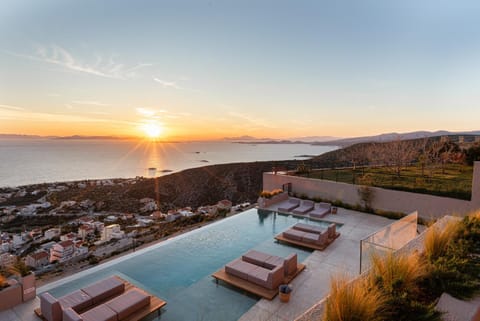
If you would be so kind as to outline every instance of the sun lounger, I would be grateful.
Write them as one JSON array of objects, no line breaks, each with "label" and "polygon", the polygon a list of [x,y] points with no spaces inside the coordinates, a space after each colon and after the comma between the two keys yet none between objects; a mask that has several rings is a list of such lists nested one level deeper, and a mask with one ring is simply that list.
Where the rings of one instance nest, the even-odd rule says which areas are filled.
[{"label": "sun lounger", "polygon": [[322,218],[328,214],[331,210],[331,205],[330,203],[326,203],[322,202],[320,203],[316,203],[314,209],[308,213],[309,215],[310,216],[316,218]]},{"label": "sun lounger", "polygon": [[295,208],[292,212],[295,214],[299,214],[303,215],[307,213],[312,210],[313,210],[314,206],[314,201],[304,200],[299,207]]},{"label": "sun lounger", "polygon": [[308,224],[301,223],[297,223],[291,228],[298,230],[311,233],[317,233],[319,234],[325,232],[325,228],[319,227],[321,226],[316,226]]},{"label": "sun lounger", "polygon": [[289,200],[283,203],[278,207],[278,211],[286,212],[290,212],[294,209],[298,207],[300,204],[300,199],[290,198]]},{"label": "sun lounger", "polygon": [[285,242],[316,250],[323,250],[341,234],[336,232],[336,226],[333,222],[327,229],[323,229],[319,227],[301,223],[297,223],[297,224],[276,236],[275,238],[279,241]]}]

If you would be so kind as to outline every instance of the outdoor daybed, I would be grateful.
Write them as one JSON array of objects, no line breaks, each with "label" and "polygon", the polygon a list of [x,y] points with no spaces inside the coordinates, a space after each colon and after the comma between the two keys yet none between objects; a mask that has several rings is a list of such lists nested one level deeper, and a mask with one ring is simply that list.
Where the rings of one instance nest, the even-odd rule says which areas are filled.
[{"label": "outdoor daybed", "polygon": [[131,314],[150,304],[151,296],[139,289],[132,289],[119,296],[112,299],[98,306],[79,315],[76,311],[71,308],[63,309],[63,321],[118,321],[127,320]]},{"label": "outdoor daybed", "polygon": [[310,217],[317,218],[322,218],[331,212],[331,205],[330,203],[320,202],[321,203],[316,203],[314,209],[308,213]]},{"label": "outdoor daybed", "polygon": [[[81,321],[138,320],[152,312],[157,310],[164,306],[166,302],[156,297],[152,297],[128,282],[116,276],[112,276],[80,289],[57,299],[47,292],[45,292],[39,295],[40,303],[40,308],[35,309],[35,313],[44,320],[51,321]],[[119,307],[116,311],[111,307]],[[148,303],[146,300],[145,295],[148,296]],[[110,302],[110,306],[104,305]],[[115,317],[112,316],[114,311]]]},{"label": "outdoor daybed", "polygon": [[327,229],[323,229],[319,227],[311,225],[301,223],[297,223],[297,224],[280,234],[275,237],[278,241],[285,242],[316,250],[323,250],[339,236],[340,234],[336,232],[336,225],[333,223],[329,225]]},{"label": "outdoor daybed", "polygon": [[279,285],[283,283],[288,283],[299,273],[306,267],[302,264],[298,264],[296,253],[291,254],[285,258],[253,250],[251,250],[239,258],[229,263],[223,268],[211,275],[217,280],[221,280],[252,293],[270,300],[277,294]]},{"label": "outdoor daybed", "polygon": [[289,200],[284,202],[278,207],[278,211],[285,212],[289,212],[296,208],[300,205],[300,199],[290,198]]},{"label": "outdoor daybed", "polygon": [[314,202],[309,200],[303,200],[300,206],[296,208],[292,211],[295,214],[299,214],[303,215],[314,209]]}]

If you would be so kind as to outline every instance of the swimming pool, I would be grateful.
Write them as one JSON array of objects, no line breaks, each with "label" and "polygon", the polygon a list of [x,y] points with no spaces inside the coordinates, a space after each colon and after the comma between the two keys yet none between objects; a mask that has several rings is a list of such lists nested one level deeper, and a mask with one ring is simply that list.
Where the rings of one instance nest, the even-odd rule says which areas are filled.
[{"label": "swimming pool", "polygon": [[172,320],[179,321],[221,321],[236,320],[258,301],[258,297],[247,295],[243,292],[221,282],[217,285],[210,275],[227,263],[251,249],[262,251],[281,256],[286,256],[293,252],[297,253],[299,262],[303,261],[311,252],[275,242],[273,237],[290,226],[298,222],[327,226],[328,222],[310,221],[306,218],[280,214],[262,210],[252,209],[247,211],[153,246],[128,256],[96,267],[89,271],[84,272],[51,289],[45,288],[55,296],[60,296],[100,279],[116,274],[168,302],[157,320],[168,321]]}]

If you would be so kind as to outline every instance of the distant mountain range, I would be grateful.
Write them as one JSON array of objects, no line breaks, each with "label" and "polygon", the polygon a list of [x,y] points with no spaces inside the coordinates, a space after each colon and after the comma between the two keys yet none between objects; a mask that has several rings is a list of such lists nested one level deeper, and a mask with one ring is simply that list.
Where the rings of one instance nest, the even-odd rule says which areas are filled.
[{"label": "distant mountain range", "polygon": [[319,142],[314,144],[327,145],[346,146],[355,144],[359,143],[376,142],[383,142],[392,141],[397,139],[406,140],[423,138],[443,136],[456,135],[480,135],[480,130],[473,131],[459,132],[454,132],[442,130],[430,132],[431,131],[418,131],[406,133],[387,133],[373,136],[369,136],[332,140],[325,142]]},{"label": "distant mountain range", "polygon": [[133,137],[130,137],[107,136],[84,136],[80,135],[64,136],[47,136],[33,135],[11,134],[0,134],[0,139],[2,138],[13,139],[47,139],[78,140],[82,140],[80,139],[89,140],[114,140],[129,139]]},{"label": "distant mountain range", "polygon": [[[223,140],[238,143],[253,144],[306,144],[319,145],[342,146],[347,146],[359,143],[376,142],[385,142],[400,139],[405,140],[432,137],[454,135],[476,135],[480,136],[480,130],[459,132],[455,132],[443,130],[437,131],[419,131],[404,133],[386,133],[372,136],[368,136],[347,138],[341,138],[330,136],[313,136],[295,137],[287,139],[259,138],[246,135],[235,137],[224,137]],[[10,134],[0,134],[0,139],[51,139],[74,140],[112,140],[135,139],[135,137],[101,136],[84,136],[80,135],[64,136],[46,136],[32,135]]]}]

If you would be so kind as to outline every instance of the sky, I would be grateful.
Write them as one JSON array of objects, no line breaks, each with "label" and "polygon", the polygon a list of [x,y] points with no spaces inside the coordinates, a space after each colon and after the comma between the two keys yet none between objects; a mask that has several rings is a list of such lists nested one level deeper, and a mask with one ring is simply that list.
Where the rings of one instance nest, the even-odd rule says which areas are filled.
[{"label": "sky", "polygon": [[44,135],[102,135],[125,136],[159,135],[166,139],[212,139],[245,135],[276,138],[311,136],[349,137],[421,130],[443,130],[463,131],[480,129],[480,1],[409,0],[393,1],[376,0],[326,1],[240,0],[236,1],[84,0],[1,0],[0,5],[0,133]]}]

